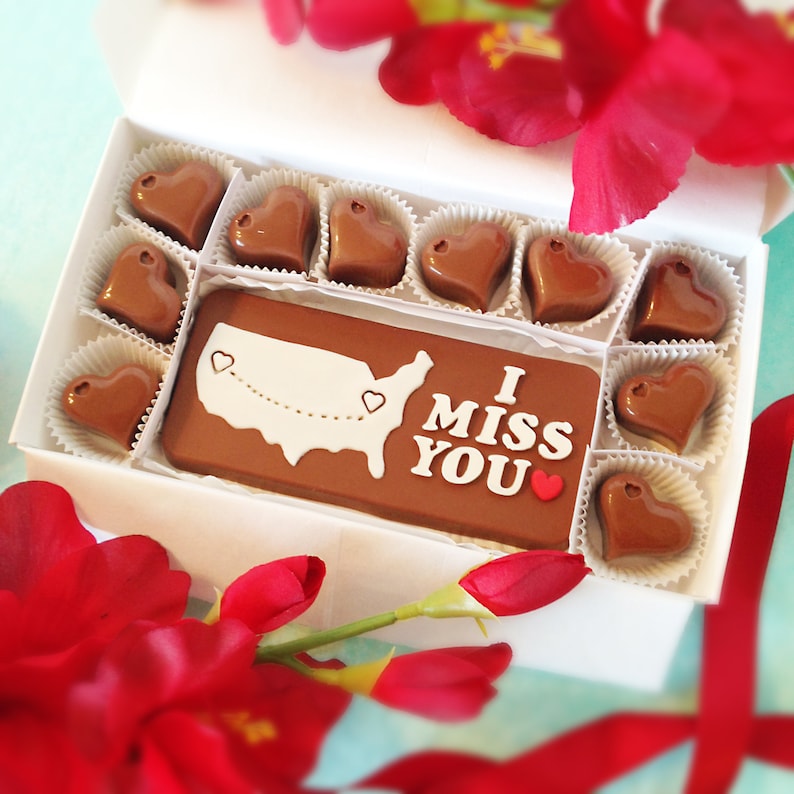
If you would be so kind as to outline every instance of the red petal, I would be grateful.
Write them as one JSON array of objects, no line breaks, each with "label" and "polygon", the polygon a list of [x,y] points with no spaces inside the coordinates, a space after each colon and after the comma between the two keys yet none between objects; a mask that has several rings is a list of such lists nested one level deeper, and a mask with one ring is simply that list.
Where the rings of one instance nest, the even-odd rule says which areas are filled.
[{"label": "red petal", "polygon": [[0,495],[0,589],[12,591],[23,598],[45,572],[70,552],[95,544],[95,539],[78,521],[70,495],[62,488],[51,483],[34,481],[20,483],[10,487]]},{"label": "red petal", "polygon": [[794,156],[794,41],[789,40],[770,14],[749,14],[737,0],[704,0],[694,3],[683,0],[669,0],[663,12],[663,22],[686,32],[712,55],[732,83],[732,101],[714,129],[698,142],[696,150],[710,161],[740,166],[793,162]]},{"label": "red petal", "polygon": [[141,536],[128,536],[93,545],[71,554],[50,569],[31,592],[24,606],[27,652],[48,652],[60,649],[88,637],[97,640],[110,639],[132,621],[142,619],[170,623],[182,618],[186,604],[190,581],[186,573],[170,569],[166,552],[155,540]]},{"label": "red petal", "polygon": [[457,64],[463,51],[477,41],[488,26],[465,23],[455,23],[444,25],[421,27],[394,36],[389,53],[382,62],[379,71],[380,84],[390,96],[401,103],[419,105],[434,102],[438,97],[435,82],[438,78],[438,73],[448,69],[457,72]]},{"label": "red petal", "polygon": [[330,49],[344,50],[370,43],[402,33],[417,26],[419,21],[409,0],[378,0],[378,2],[360,2],[360,0],[314,0],[307,14],[306,25],[314,40],[322,46]]},{"label": "red petal", "polygon": [[279,628],[297,617],[308,609],[315,600],[321,588],[326,569],[324,562],[319,558],[311,556],[297,556],[273,561],[253,568],[231,583],[224,593],[221,602],[221,618],[235,618],[241,620],[255,633],[262,634]]},{"label": "red petal", "polygon": [[303,0],[260,0],[267,23],[272,36],[280,44],[285,45],[290,44],[297,40],[303,28],[305,15]]},{"label": "red petal", "polygon": [[532,146],[565,137],[579,128],[579,122],[567,110],[567,85],[564,80],[560,62],[554,59],[516,54],[509,56],[501,67],[493,69],[477,44],[470,47],[461,55],[458,74],[448,71],[437,77],[440,97],[455,116],[484,134],[519,146]]},{"label": "red petal", "polygon": [[660,203],[677,186],[696,143],[718,118],[726,106],[729,88],[712,58],[690,39],[672,30],[664,30],[596,114],[587,121],[576,142],[573,161],[573,178],[575,189],[569,224],[571,230],[588,233],[610,231],[643,217]]},{"label": "red petal", "polygon": [[562,597],[577,585],[589,571],[582,556],[558,551],[526,551],[512,554],[492,560],[466,574],[460,581],[460,585],[476,599],[498,616],[522,614],[542,607]]}]

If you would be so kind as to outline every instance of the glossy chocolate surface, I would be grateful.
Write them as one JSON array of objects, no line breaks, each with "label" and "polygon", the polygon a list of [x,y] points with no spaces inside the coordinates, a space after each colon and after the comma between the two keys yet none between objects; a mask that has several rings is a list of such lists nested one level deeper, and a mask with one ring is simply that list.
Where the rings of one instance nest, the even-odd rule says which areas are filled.
[{"label": "glossy chocolate surface", "polygon": [[534,239],[529,248],[525,259],[524,282],[532,307],[532,320],[542,323],[582,322],[596,316],[605,308],[611,297],[614,285],[614,277],[609,267],[601,260],[580,254],[572,242],[554,235],[547,235]]},{"label": "glossy chocolate surface", "polygon": [[336,199],[331,209],[329,218],[330,236],[330,251],[328,265],[329,278],[341,283],[373,288],[386,288],[396,285],[401,279],[404,272],[407,249],[407,241],[402,231],[390,223],[379,219],[375,210],[370,203],[356,197]]},{"label": "glossy chocolate surface", "polygon": [[134,443],[137,429],[156,394],[160,376],[144,367],[133,363],[117,367],[110,375],[85,374],[74,378],[64,389],[61,402],[64,412],[74,421],[111,439],[124,448],[131,449]]},{"label": "glossy chocolate surface", "polygon": [[157,246],[147,243],[133,243],[122,250],[117,257],[96,301],[96,305],[99,309],[120,322],[127,324],[158,341],[166,343],[174,339],[183,303],[174,286],[174,278],[164,254]]},{"label": "glossy chocolate surface", "polygon": [[693,527],[689,517],[678,505],[658,500],[649,482],[640,475],[621,473],[610,477],[599,487],[596,505],[602,529],[603,557],[607,561],[636,556],[667,557],[682,552],[692,543]]},{"label": "glossy chocolate surface", "polygon": [[672,364],[662,375],[640,374],[630,378],[621,385],[615,400],[615,413],[620,424],[630,431],[653,440],[678,453],[684,450],[695,427],[713,399],[716,387],[715,379],[709,369],[695,362]]},{"label": "glossy chocolate surface", "polygon": [[[584,364],[539,357],[396,327],[385,321],[376,322],[230,290],[217,290],[202,301],[192,328],[162,431],[163,450],[173,466],[279,492],[340,505],[392,519],[527,548],[567,548],[581,468],[594,425],[600,387],[599,373]],[[378,383],[404,370],[423,351],[433,361],[422,382],[407,398],[396,425],[381,447],[386,471],[378,478],[369,473],[366,454],[357,446],[333,450],[321,436],[335,417],[322,411],[326,402],[339,396],[308,387],[300,392],[300,410],[310,424],[306,434],[311,446],[293,466],[284,450],[284,420],[262,430],[243,420],[243,408],[229,408],[233,401],[219,396],[218,403],[228,416],[209,412],[198,391],[217,377],[230,379],[224,391],[253,393],[249,400],[253,422],[263,422],[264,411],[275,402],[270,395],[297,376],[315,384],[314,358],[328,359],[335,391],[345,392],[352,377],[364,364]],[[232,343],[207,358],[219,326],[224,334],[230,326],[256,349],[247,365]],[[358,386],[365,389],[357,403],[364,419],[391,398],[386,385]],[[273,339],[302,347],[288,354],[282,367],[272,371],[265,351],[274,348]],[[501,465],[500,483],[506,488],[518,482],[516,494],[498,494],[491,479]],[[420,437],[431,460],[421,468]],[[459,418],[449,420],[445,400]]]},{"label": "glossy chocolate surface", "polygon": [[420,262],[423,278],[429,289],[440,297],[484,312],[488,309],[496,289],[509,271],[512,246],[510,235],[501,224],[485,221],[472,223],[464,233],[457,235],[442,235],[431,240],[423,249]]},{"label": "glossy chocolate surface", "polygon": [[635,309],[635,317],[631,338],[636,341],[711,340],[719,333],[726,319],[726,306],[720,295],[702,285],[696,268],[692,262],[684,257],[677,256],[667,258],[651,266],[641,286]]},{"label": "glossy chocolate surface", "polygon": [[228,229],[227,236],[237,262],[243,265],[285,270],[293,272],[307,272],[309,265],[309,259],[317,237],[317,228],[314,209],[307,194],[300,187],[285,185],[276,188],[267,194],[260,206],[244,209],[233,218]]},{"label": "glossy chocolate surface", "polygon": [[178,242],[196,251],[202,247],[225,190],[224,180],[215,168],[201,161],[189,160],[171,171],[149,171],[138,176],[130,188],[130,199],[133,207],[141,218],[155,228],[163,232]]}]

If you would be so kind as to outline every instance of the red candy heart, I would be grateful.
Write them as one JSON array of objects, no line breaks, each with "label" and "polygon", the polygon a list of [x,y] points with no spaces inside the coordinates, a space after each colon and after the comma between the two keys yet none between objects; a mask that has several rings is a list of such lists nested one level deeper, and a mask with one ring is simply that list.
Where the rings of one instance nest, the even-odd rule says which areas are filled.
[{"label": "red candy heart", "polygon": [[173,285],[174,279],[164,255],[160,249],[148,243],[133,243],[122,250],[116,259],[105,283],[96,300],[96,306],[114,318],[147,334],[157,341],[168,342],[174,338],[181,310],[182,302]]},{"label": "red candy heart", "polygon": [[404,235],[398,228],[379,219],[374,209],[366,202],[357,198],[341,198],[333,204],[330,214],[330,253],[328,267],[329,278],[337,282],[375,288],[387,288],[398,283],[404,272],[407,243]]},{"label": "red candy heart", "polygon": [[141,365],[127,364],[115,369],[110,375],[104,376],[93,374],[80,375],[72,380],[63,391],[61,403],[66,414],[75,421],[112,439],[125,448],[132,449],[138,426],[155,396],[159,383],[159,376]]},{"label": "red candy heart", "polygon": [[538,498],[542,501],[551,501],[559,496],[562,492],[564,485],[563,479],[558,475],[549,475],[541,469],[535,469],[530,478],[530,484],[533,491]]},{"label": "red candy heart", "polygon": [[667,557],[679,553],[688,547],[692,541],[693,529],[691,521],[684,511],[676,505],[658,500],[648,482],[640,476],[624,473],[611,476],[601,485],[598,492],[597,509],[602,527],[603,557],[607,561],[629,556]]},{"label": "red candy heart", "polygon": [[204,242],[225,190],[224,180],[215,168],[201,161],[189,160],[171,171],[151,171],[140,175],[133,183],[130,189],[130,198],[132,205],[143,220],[191,249],[199,249]]},{"label": "red candy heart", "polygon": [[298,187],[285,185],[276,188],[268,193],[259,207],[245,209],[236,215],[229,226],[228,237],[238,263],[245,265],[287,270],[293,272],[305,272],[316,239],[317,233],[313,207],[306,193]]},{"label": "red candy heart", "polygon": [[581,255],[570,242],[561,237],[546,235],[534,240],[529,247],[525,263],[524,280],[531,302],[534,320],[541,323],[578,322],[592,318],[605,308],[612,294],[614,280],[612,272],[608,266],[598,259]]},{"label": "red candy heart", "polygon": [[668,340],[711,339],[719,332],[725,322],[726,310],[724,302],[720,295],[704,287],[693,264],[684,257],[671,257],[652,266],[646,276],[637,298],[635,318],[631,339],[644,342]]},{"label": "red candy heart", "polygon": [[684,449],[694,428],[713,398],[716,389],[714,377],[707,368],[694,362],[673,364],[661,377],[641,374],[628,379],[622,384],[615,401],[616,416],[621,425],[633,432],[652,439],[679,453]]},{"label": "red candy heart", "polygon": [[486,312],[496,290],[508,271],[510,263],[511,240],[507,231],[502,225],[491,222],[475,222],[461,235],[442,235],[430,241],[424,248],[421,255],[421,265],[423,277],[429,289],[439,296],[475,309]]}]

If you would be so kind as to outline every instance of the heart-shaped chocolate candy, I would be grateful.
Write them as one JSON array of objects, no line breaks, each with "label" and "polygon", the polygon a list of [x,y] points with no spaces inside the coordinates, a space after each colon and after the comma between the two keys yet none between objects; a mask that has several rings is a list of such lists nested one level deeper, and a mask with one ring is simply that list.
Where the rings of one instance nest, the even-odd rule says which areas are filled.
[{"label": "heart-shaped chocolate candy", "polygon": [[614,278],[611,270],[602,260],[580,254],[569,240],[553,235],[545,235],[532,241],[527,253],[524,271],[524,281],[532,306],[533,320],[542,323],[579,322],[592,318],[605,308],[612,294]]},{"label": "heart-shaped chocolate candy", "polygon": [[608,561],[631,556],[667,557],[681,552],[691,544],[693,533],[692,523],[688,515],[677,505],[658,500],[647,480],[640,476],[627,473],[621,473],[608,477],[598,490],[597,509],[602,528],[603,558]]},{"label": "heart-shaped chocolate candy", "polygon": [[332,206],[329,219],[330,237],[330,252],[328,266],[328,275],[332,280],[342,283],[374,288],[387,288],[398,283],[404,273],[407,242],[401,230],[389,223],[379,219],[373,207],[367,202],[358,198],[339,198]]},{"label": "heart-shaped chocolate candy", "polygon": [[440,297],[486,312],[496,290],[510,267],[511,239],[506,229],[498,223],[481,221],[471,224],[462,235],[440,235],[426,244],[422,252],[420,263],[424,280],[430,290]]},{"label": "heart-shaped chocolate candy", "polygon": [[159,383],[159,376],[145,367],[135,364],[124,364],[107,375],[87,374],[76,377],[66,386],[62,394],[61,404],[66,414],[76,422],[108,437],[127,449],[132,449],[138,426],[155,396]]},{"label": "heart-shaped chocolate candy", "polygon": [[695,266],[686,257],[674,256],[665,259],[651,266],[643,282],[637,299],[634,323],[631,338],[636,341],[646,342],[668,340],[710,340],[719,332],[725,322],[726,314],[725,303],[720,295],[702,285]]},{"label": "heart-shaped chocolate candy", "polygon": [[615,400],[615,413],[620,424],[630,431],[651,439],[679,453],[685,448],[694,428],[711,402],[716,388],[715,379],[709,369],[695,362],[676,363],[660,376],[640,374],[626,380],[621,386]]},{"label": "heart-shaped chocolate candy", "polygon": [[95,303],[98,308],[119,321],[130,325],[160,342],[170,342],[174,337],[181,310],[182,302],[174,287],[174,278],[163,252],[157,247],[148,243],[133,243],[124,248],[117,257]]},{"label": "heart-shaped chocolate candy", "polygon": [[137,176],[130,189],[130,198],[132,205],[143,220],[191,249],[199,249],[204,242],[225,190],[225,183],[219,172],[209,164],[195,160],[189,160],[171,171],[150,171]]},{"label": "heart-shaped chocolate candy", "polygon": [[259,207],[245,209],[236,215],[231,222],[228,231],[228,238],[239,264],[298,272],[305,272],[316,240],[317,231],[312,204],[305,191],[296,186],[282,185],[268,193]]}]

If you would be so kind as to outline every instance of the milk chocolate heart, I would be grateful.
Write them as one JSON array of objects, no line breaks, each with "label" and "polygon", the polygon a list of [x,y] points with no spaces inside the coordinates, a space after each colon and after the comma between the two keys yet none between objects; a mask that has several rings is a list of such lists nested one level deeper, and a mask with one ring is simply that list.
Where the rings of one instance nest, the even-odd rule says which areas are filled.
[{"label": "milk chocolate heart", "polygon": [[213,167],[201,161],[189,160],[171,171],[150,171],[140,175],[133,183],[130,189],[130,198],[132,205],[143,220],[191,249],[199,249],[204,243],[212,221],[225,191],[225,183],[219,172]]},{"label": "milk chocolate heart", "polygon": [[387,288],[398,283],[404,272],[407,242],[401,230],[389,223],[380,220],[372,206],[363,200],[354,197],[338,199],[333,205],[329,217],[330,235],[330,253],[328,267],[329,278],[337,282],[373,288]]},{"label": "milk chocolate heart", "polygon": [[145,367],[135,364],[126,364],[117,368],[109,375],[85,374],[75,378],[64,388],[61,403],[66,415],[85,427],[103,434],[127,449],[132,449],[138,426],[155,396],[159,383],[159,376]]},{"label": "milk chocolate heart", "polygon": [[597,509],[602,529],[603,557],[607,561],[629,556],[665,557],[674,555],[686,549],[692,541],[693,527],[690,518],[679,506],[657,499],[650,484],[642,476],[626,473],[610,476],[598,489]]},{"label": "milk chocolate heart", "polygon": [[317,231],[312,204],[305,191],[296,186],[284,185],[269,192],[259,207],[245,209],[236,215],[231,222],[228,231],[228,238],[239,264],[298,272],[305,272],[308,268],[308,262],[316,240]]},{"label": "milk chocolate heart", "polygon": [[95,302],[98,308],[121,322],[126,323],[160,342],[169,342],[174,338],[183,302],[174,287],[174,278],[163,252],[157,247],[148,243],[134,243],[124,248],[116,258],[109,274]]},{"label": "milk chocolate heart", "polygon": [[629,378],[620,386],[615,402],[616,416],[621,425],[630,431],[651,439],[679,453],[685,448],[693,430],[712,400],[716,387],[714,377],[709,369],[695,362],[673,364],[662,376],[642,374]]},{"label": "milk chocolate heart", "polygon": [[430,290],[440,297],[486,312],[496,290],[509,269],[511,248],[511,239],[507,231],[502,225],[492,222],[475,222],[461,235],[442,235],[430,241],[423,249],[420,262],[424,280]]},{"label": "milk chocolate heart", "polygon": [[533,320],[542,323],[579,322],[592,318],[605,308],[612,294],[614,279],[611,269],[599,259],[580,254],[569,240],[553,235],[545,235],[533,241],[528,250],[525,262],[524,281],[532,306]]},{"label": "milk chocolate heart", "polygon": [[675,256],[667,258],[651,267],[644,280],[637,299],[635,317],[631,338],[636,341],[689,340],[710,340],[719,332],[725,322],[726,314],[725,303],[720,295],[702,285],[695,267],[686,257]]}]

